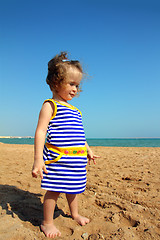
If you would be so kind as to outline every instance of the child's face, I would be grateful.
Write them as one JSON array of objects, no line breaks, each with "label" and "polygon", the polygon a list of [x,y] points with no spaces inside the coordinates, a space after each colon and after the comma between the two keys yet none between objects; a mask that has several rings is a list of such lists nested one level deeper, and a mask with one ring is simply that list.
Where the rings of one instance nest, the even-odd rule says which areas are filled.
[{"label": "child's face", "polygon": [[75,69],[71,68],[68,70],[67,77],[67,78],[59,89],[58,91],[58,95],[61,96],[59,97],[66,101],[71,100],[76,96],[82,77],[82,74],[78,69],[74,68]]}]

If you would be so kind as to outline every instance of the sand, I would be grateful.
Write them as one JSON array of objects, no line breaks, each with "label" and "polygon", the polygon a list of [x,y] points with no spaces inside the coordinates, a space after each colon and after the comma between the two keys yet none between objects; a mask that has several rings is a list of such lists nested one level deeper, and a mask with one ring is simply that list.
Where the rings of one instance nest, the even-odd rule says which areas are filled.
[{"label": "sand", "polygon": [[[91,222],[85,226],[80,226],[69,217],[69,211],[66,199],[65,194],[61,194],[58,200],[54,218],[55,223],[63,235],[55,239],[67,239],[71,240],[94,239],[134,240],[141,239],[160,239],[160,148],[135,148],[91,147],[96,154],[102,156],[97,161],[96,165],[87,166],[88,175],[87,187],[85,192],[79,195],[79,210],[81,214],[90,218]],[[33,145],[11,145],[0,143],[0,157],[1,163],[0,186],[0,239],[5,240],[30,240],[47,239],[40,230],[39,226],[42,220],[43,198],[45,191],[40,188],[40,178],[34,180],[31,175],[31,171],[33,160]]]}]

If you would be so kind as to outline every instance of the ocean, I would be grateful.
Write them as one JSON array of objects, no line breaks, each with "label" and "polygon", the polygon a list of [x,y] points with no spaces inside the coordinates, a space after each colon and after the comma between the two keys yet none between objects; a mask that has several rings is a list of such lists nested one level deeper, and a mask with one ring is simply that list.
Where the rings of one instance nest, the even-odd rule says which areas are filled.
[{"label": "ocean", "polygon": [[[88,138],[87,141],[90,146],[99,146],[116,147],[160,147],[160,138],[101,138]],[[33,145],[34,143],[34,138],[0,138],[0,142],[8,144],[26,144]]]}]

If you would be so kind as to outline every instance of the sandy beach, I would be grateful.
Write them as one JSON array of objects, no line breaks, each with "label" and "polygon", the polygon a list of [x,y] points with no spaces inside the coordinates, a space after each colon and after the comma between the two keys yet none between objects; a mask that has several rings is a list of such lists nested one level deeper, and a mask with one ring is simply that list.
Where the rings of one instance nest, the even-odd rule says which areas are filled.
[{"label": "sandy beach", "polygon": [[[160,239],[160,148],[135,148],[101,147],[92,147],[96,155],[102,156],[97,161],[97,165],[87,165],[87,187],[84,193],[79,195],[79,213],[90,218],[90,223],[85,226],[80,226],[70,218],[67,202],[65,198],[65,194],[61,194],[58,200],[54,218],[55,223],[63,235],[55,239],[83,240],[84,239],[94,240],[99,239],[112,239],[117,240]],[[40,230],[39,226],[42,220],[43,198],[45,191],[40,188],[40,178],[36,179],[32,178],[31,173],[33,158],[33,145],[11,145],[0,143],[0,157],[1,163],[0,186],[0,239],[5,240],[30,240],[47,239]]]}]

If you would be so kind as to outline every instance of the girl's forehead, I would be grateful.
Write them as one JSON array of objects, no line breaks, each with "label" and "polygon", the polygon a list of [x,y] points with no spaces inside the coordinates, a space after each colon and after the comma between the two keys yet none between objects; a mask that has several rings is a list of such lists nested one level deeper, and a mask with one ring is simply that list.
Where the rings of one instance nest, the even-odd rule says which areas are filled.
[{"label": "girl's forehead", "polygon": [[78,78],[79,79],[80,78],[81,80],[82,76],[82,72],[81,74],[80,70],[76,69],[78,68],[73,67],[69,67],[67,70],[67,77],[69,77],[70,79],[70,77],[74,78]]}]

